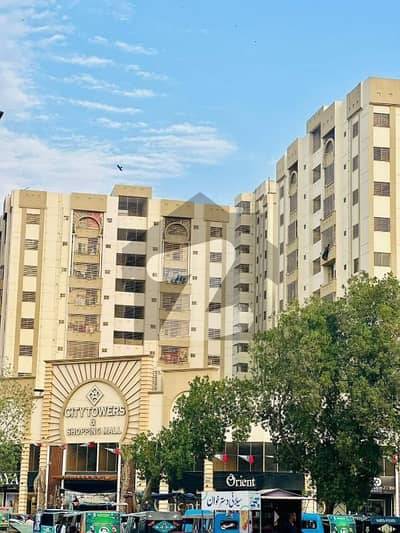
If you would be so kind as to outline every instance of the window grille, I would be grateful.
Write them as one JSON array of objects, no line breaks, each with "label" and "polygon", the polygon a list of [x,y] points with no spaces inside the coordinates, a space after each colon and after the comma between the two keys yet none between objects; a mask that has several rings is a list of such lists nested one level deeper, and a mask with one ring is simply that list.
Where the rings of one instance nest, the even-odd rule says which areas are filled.
[{"label": "window grille", "polygon": [[189,337],[189,321],[184,321],[167,319],[165,320],[161,320],[160,327],[160,335],[167,337]]},{"label": "window grille", "polygon": [[32,239],[25,239],[25,246],[24,246],[26,250],[38,250],[39,242],[38,240]]}]

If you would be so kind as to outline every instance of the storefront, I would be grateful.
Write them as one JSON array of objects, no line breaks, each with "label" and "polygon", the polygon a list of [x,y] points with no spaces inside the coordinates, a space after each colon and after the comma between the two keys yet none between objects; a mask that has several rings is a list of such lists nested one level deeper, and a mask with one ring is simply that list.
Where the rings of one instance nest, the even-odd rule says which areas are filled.
[{"label": "storefront", "polygon": [[[73,499],[78,498],[81,503],[99,503],[99,497],[106,503],[129,505],[129,498],[133,491],[134,476],[130,460],[123,458],[122,447],[130,443],[137,432],[147,430],[148,394],[151,383],[151,359],[146,357],[101,359],[95,362],[76,361],[48,363],[46,371],[47,382],[44,389],[39,442],[32,443],[23,450],[27,457],[22,463],[27,465],[27,470],[21,469],[21,473],[27,481],[26,486],[21,488],[19,511],[62,506],[71,508]],[[34,483],[30,481],[35,471]]]}]

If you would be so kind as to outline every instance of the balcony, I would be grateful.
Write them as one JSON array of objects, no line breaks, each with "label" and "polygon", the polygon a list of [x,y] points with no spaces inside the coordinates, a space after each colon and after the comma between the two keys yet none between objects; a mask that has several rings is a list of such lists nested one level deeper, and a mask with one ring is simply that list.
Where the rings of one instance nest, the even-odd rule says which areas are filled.
[{"label": "balcony", "polygon": [[320,298],[323,298],[330,294],[335,294],[336,292],[336,278],[334,278],[322,285],[321,284],[320,291]]},{"label": "balcony", "polygon": [[336,211],[332,211],[326,218],[321,219],[320,225],[320,229],[321,233],[330,227],[335,225],[336,221]]},{"label": "balcony", "polygon": [[328,245],[323,248],[321,256],[321,266],[328,266],[333,264],[336,260],[336,245]]}]

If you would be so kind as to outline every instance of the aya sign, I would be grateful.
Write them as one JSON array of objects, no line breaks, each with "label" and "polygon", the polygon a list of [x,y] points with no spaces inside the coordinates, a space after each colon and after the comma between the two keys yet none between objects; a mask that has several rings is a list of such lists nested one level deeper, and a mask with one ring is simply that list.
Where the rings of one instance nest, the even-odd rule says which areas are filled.
[{"label": "aya sign", "polygon": [[202,492],[201,509],[203,510],[220,511],[232,511],[255,510],[260,510],[261,506],[261,500],[260,495],[255,491],[241,491],[225,492],[208,491]]}]

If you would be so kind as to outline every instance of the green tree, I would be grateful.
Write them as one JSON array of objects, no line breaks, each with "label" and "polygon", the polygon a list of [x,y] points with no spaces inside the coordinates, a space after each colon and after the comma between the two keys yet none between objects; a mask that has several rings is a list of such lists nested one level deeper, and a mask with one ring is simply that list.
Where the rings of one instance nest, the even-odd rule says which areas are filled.
[{"label": "green tree", "polygon": [[26,429],[26,427],[32,407],[32,390],[30,384],[26,383],[14,378],[5,378],[0,378],[0,471],[7,472],[14,472],[18,471],[20,463],[23,439]]},{"label": "green tree", "polygon": [[249,382],[234,380],[211,381],[207,378],[195,378],[190,385],[189,391],[178,398],[175,405],[173,420],[156,435],[150,433],[140,433],[135,438],[129,452],[134,460],[135,466],[141,478],[147,481],[142,500],[145,501],[149,499],[152,487],[157,485],[161,479],[168,481],[171,485],[178,485],[185,471],[190,470],[201,461],[212,458],[214,454],[222,451],[228,432],[231,431],[234,440],[245,440],[250,430],[251,419],[254,409],[247,400],[251,394],[251,388]]},{"label": "green tree", "polygon": [[295,471],[309,472],[316,486],[318,499],[325,502],[328,512],[338,503],[344,503],[353,510],[367,499],[375,476],[379,473],[383,446],[393,450],[398,449],[399,413],[397,398],[400,384],[400,282],[391,275],[381,280],[368,278],[363,275],[351,280],[346,297],[334,302],[314,300],[302,308],[295,305],[281,315],[277,327],[258,336],[253,344],[254,378],[258,396],[258,412],[264,426],[269,429],[280,459]]}]

